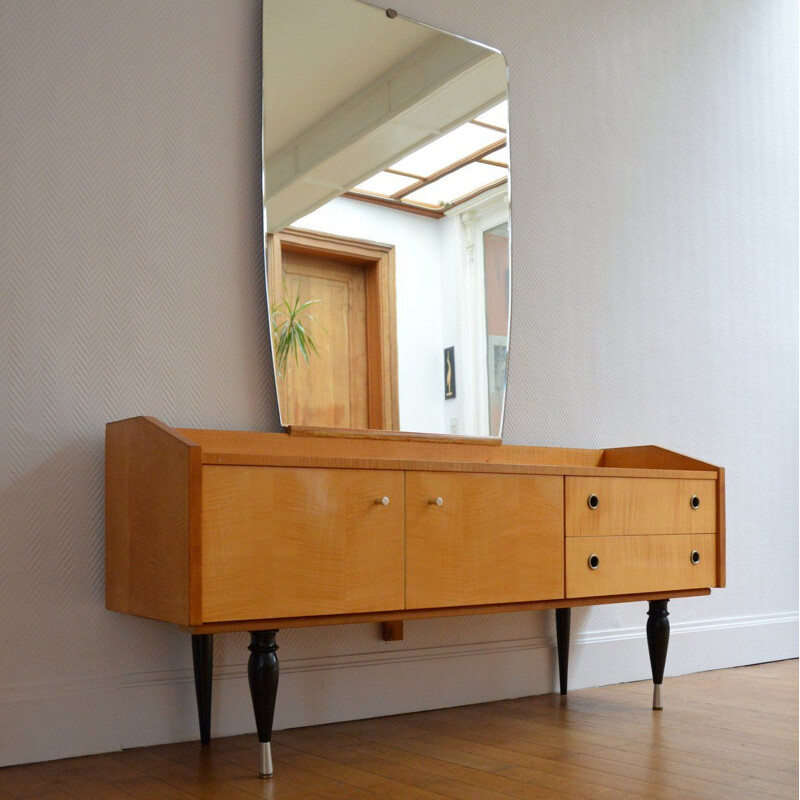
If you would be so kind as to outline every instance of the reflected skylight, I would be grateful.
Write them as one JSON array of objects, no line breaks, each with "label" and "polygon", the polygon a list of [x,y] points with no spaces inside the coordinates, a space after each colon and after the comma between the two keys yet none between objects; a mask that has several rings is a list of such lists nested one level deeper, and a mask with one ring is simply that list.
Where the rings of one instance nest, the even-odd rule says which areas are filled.
[{"label": "reflected skylight", "polygon": [[411,202],[415,202],[437,207],[443,207],[461,198],[475,193],[483,187],[493,184],[506,178],[508,173],[505,168],[483,164],[479,162],[473,162],[407,195],[404,199]]},{"label": "reflected skylight", "polygon": [[387,201],[399,208],[411,210],[414,206],[438,214],[453,205],[501,183],[508,178],[507,116],[509,111],[506,100],[423,146],[353,188],[351,195],[368,201],[371,197],[383,203]]},{"label": "reflected skylight", "polygon": [[424,176],[428,176],[453,163],[464,159],[490,145],[504,140],[504,134],[494,130],[467,122],[392,165],[392,169]]},{"label": "reflected skylight", "polygon": [[364,181],[356,187],[356,191],[358,191],[390,197],[396,193],[418,182],[418,179],[388,172],[382,171]]},{"label": "reflected skylight", "polygon": [[482,160],[504,164],[507,168],[509,161],[509,147],[506,145],[488,155]]}]

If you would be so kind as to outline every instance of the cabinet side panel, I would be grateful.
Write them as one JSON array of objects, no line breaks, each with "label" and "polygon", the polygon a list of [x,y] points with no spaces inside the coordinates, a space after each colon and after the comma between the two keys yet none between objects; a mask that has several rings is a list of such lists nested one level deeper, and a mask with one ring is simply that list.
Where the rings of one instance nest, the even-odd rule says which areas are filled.
[{"label": "cabinet side panel", "polygon": [[599,465],[609,468],[636,468],[659,469],[692,470],[700,470],[717,469],[713,465],[657,446],[647,445],[643,446],[612,448],[605,449]]},{"label": "cabinet side panel", "polygon": [[128,613],[129,609],[129,579],[130,575],[128,545],[130,535],[129,526],[126,459],[127,457],[126,442],[129,437],[128,432],[123,423],[113,423],[106,426],[105,449],[105,598],[107,609]]},{"label": "cabinet side panel", "polygon": [[726,586],[726,543],[725,520],[725,473],[724,468],[720,468],[718,480],[717,515],[717,528],[718,532],[717,547],[717,587],[722,588]]},{"label": "cabinet side panel", "polygon": [[190,526],[196,523],[191,512],[199,488],[190,481],[190,475],[199,475],[200,451],[170,434],[169,430],[142,417],[108,424],[106,431],[106,608],[140,616],[183,624],[190,624]]}]

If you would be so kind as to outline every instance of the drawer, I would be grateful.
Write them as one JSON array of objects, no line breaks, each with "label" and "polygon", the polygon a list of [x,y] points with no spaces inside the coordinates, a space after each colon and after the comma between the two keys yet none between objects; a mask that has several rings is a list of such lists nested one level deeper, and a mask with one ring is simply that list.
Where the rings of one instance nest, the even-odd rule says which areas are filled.
[{"label": "drawer", "polygon": [[602,477],[566,477],[565,482],[565,531],[567,536],[612,536],[666,534],[701,534],[717,532],[717,481],[698,479],[624,478]]},{"label": "drawer", "polygon": [[563,479],[558,476],[503,475],[410,471],[406,475],[406,528],[407,608],[452,607],[556,599],[564,597],[563,504]]},{"label": "drawer", "polygon": [[202,617],[205,622],[339,614],[402,609],[404,604],[403,475],[401,471],[290,468],[214,465],[203,468],[201,532],[201,579]]},{"label": "drawer", "polygon": [[[566,541],[566,589],[568,598],[652,592],[713,587],[716,583],[716,537],[713,533],[700,535],[575,537]],[[698,561],[694,564],[692,555],[695,550]]]}]

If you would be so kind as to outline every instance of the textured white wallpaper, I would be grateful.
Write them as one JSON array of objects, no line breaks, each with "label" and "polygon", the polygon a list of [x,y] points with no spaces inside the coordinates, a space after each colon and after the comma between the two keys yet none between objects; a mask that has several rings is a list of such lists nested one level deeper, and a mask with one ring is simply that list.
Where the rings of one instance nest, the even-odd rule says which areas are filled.
[{"label": "textured white wallpaper", "polygon": [[[171,627],[107,612],[103,606],[103,427],[107,421],[146,412],[175,425],[267,430],[277,428],[263,294],[260,205],[260,3],[254,2],[0,0],[0,464],[0,764],[192,737],[195,731],[188,636]],[[798,525],[797,6],[790,0],[589,1],[396,0],[399,12],[504,49],[511,73],[514,268],[512,345],[505,439],[511,443],[586,446],[657,443],[728,467],[728,589],[703,599],[673,602],[673,672],[796,655]],[[405,642],[385,645],[370,625],[288,631],[279,638],[284,668],[276,724],[282,726],[550,690],[550,615],[529,613],[408,623]],[[576,611],[573,685],[646,676],[643,605]],[[218,637],[215,734],[252,729],[242,668],[246,655],[244,636]]]}]

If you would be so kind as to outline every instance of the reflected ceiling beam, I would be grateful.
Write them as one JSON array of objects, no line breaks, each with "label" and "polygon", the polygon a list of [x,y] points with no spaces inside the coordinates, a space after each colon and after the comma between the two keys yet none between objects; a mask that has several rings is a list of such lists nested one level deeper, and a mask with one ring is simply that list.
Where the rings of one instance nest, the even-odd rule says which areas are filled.
[{"label": "reflected ceiling beam", "polygon": [[279,231],[409,153],[501,101],[506,96],[506,71],[504,59],[500,54],[450,36],[441,36],[399,66],[388,72],[333,113],[299,135],[290,145],[270,158],[265,168],[267,228],[270,233]]}]

